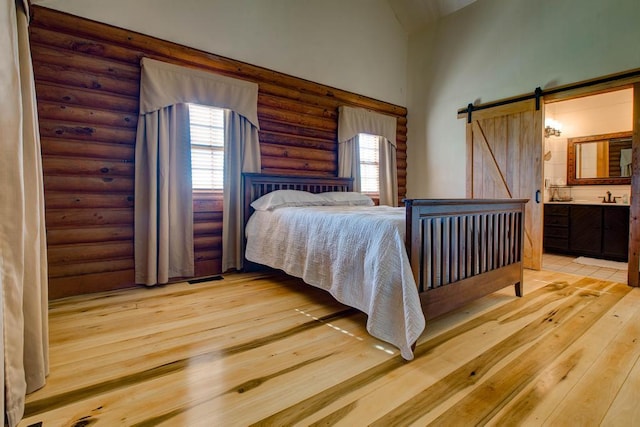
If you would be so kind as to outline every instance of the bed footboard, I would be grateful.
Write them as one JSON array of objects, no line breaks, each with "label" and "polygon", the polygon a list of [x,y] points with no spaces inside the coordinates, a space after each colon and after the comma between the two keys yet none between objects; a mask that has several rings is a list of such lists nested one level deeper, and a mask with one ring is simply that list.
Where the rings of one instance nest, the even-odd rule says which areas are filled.
[{"label": "bed footboard", "polygon": [[524,229],[524,206],[527,199],[503,199],[497,200],[475,199],[437,200],[410,199],[405,201],[407,216],[406,244],[414,277],[420,293],[426,319],[429,319],[457,308],[471,301],[510,285],[514,285],[516,294],[522,296],[522,257]]}]

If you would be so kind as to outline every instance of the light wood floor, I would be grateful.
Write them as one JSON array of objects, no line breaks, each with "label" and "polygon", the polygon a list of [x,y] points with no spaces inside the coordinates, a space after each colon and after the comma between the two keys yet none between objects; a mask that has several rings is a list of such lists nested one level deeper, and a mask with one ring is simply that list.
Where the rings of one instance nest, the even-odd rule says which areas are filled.
[{"label": "light wood floor", "polygon": [[525,297],[513,297],[511,287],[428,324],[411,362],[402,361],[396,349],[367,335],[364,315],[336,303],[329,295],[283,275],[227,275],[224,280],[195,284],[177,284],[161,288],[129,290],[62,300],[50,304],[51,372],[46,387],[28,396],[23,427],[42,422],[44,426],[155,426],[336,425],[353,426],[432,425],[619,426],[640,425],[640,291],[621,284],[561,273],[525,271]]}]

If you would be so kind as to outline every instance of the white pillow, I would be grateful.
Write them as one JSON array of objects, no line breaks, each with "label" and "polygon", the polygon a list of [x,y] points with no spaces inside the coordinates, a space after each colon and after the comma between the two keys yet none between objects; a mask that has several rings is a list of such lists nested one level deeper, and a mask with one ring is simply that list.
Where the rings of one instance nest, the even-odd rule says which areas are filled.
[{"label": "white pillow", "polygon": [[263,196],[251,203],[251,206],[256,210],[272,210],[279,207],[291,207],[314,206],[324,205],[324,199],[318,195],[303,191],[295,190],[276,190]]},{"label": "white pillow", "polygon": [[326,202],[325,205],[339,206],[374,206],[373,200],[368,196],[364,194],[356,192],[325,192],[318,195],[327,201]]}]

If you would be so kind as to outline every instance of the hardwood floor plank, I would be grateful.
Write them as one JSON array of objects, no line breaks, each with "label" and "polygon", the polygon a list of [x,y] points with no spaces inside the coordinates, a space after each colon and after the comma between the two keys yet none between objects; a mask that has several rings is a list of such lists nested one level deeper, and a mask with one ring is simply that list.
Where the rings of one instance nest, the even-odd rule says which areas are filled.
[{"label": "hardwood floor plank", "polygon": [[623,385],[620,389],[614,401],[610,407],[602,422],[602,426],[617,426],[623,423],[630,425],[640,425],[640,405],[637,404],[640,402],[640,359],[636,359],[635,363],[628,375]]}]

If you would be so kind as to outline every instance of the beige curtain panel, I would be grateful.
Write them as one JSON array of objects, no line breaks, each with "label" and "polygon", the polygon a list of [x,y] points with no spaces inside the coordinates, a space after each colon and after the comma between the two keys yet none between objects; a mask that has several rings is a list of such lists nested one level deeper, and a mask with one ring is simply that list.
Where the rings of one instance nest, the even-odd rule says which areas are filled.
[{"label": "beige curtain panel", "polygon": [[355,136],[347,140],[340,142],[338,146],[338,176],[341,177],[353,178],[353,191],[357,192],[361,192],[360,165],[360,160],[358,138],[359,137]]},{"label": "beige curtain panel", "polygon": [[339,109],[338,134],[338,159],[339,177],[354,177],[354,191],[361,191],[360,176],[360,168],[358,134],[363,133],[379,136],[379,201],[380,205],[398,206],[398,200],[396,150],[396,133],[397,119],[393,117],[377,113],[361,108],[355,108],[342,105]]},{"label": "beige curtain panel", "polygon": [[398,201],[397,164],[396,159],[396,147],[389,142],[386,138],[380,136],[379,141],[379,205],[398,206]]},{"label": "beige curtain panel", "polygon": [[234,269],[239,270],[243,267],[244,255],[242,251],[244,235],[244,213],[242,172],[261,172],[260,149],[258,135],[258,128],[247,119],[233,111],[225,111],[224,191],[223,206],[223,231],[222,272]]},{"label": "beige curtain panel", "polygon": [[171,277],[190,277],[194,276],[193,213],[188,105],[178,104],[144,114],[139,118],[136,142],[134,223],[134,241],[135,275],[136,283],[150,285],[167,283]]},{"label": "beige curtain panel", "polygon": [[28,36],[27,4],[12,0],[3,0],[0,9],[0,71],[0,136],[0,182],[2,186],[0,193],[0,309],[0,323],[3,335],[1,356],[3,368],[0,373],[3,383],[2,411],[7,425],[16,426],[24,414],[25,395],[42,387],[48,372],[48,293],[42,164],[34,84]]}]

